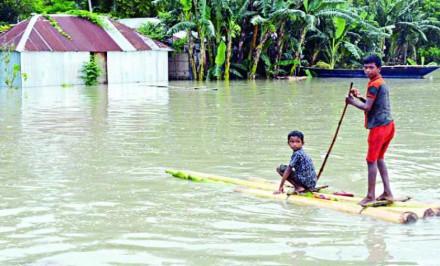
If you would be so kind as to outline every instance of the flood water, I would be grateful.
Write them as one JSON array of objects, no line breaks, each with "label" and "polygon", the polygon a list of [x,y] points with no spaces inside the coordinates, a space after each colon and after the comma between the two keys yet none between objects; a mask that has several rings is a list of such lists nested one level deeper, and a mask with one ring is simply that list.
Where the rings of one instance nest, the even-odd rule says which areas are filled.
[{"label": "flood water", "polygon": [[[233,192],[233,186],[199,183],[172,178],[164,172],[167,168],[185,169],[238,178],[253,176],[279,180],[274,168],[289,161],[291,151],[285,141],[290,130],[301,130],[305,136],[305,149],[319,169],[331,142],[345,104],[344,99],[351,81],[363,92],[367,81],[363,79],[314,79],[300,82],[278,81],[234,81],[228,85],[222,82],[197,84],[190,82],[169,82],[167,87],[141,84],[110,85],[97,88],[73,87],[28,88],[19,90],[0,89],[0,265],[340,265],[436,265],[440,258],[440,217],[422,220],[410,225],[393,224],[385,221],[318,208],[254,197]],[[397,131],[386,157],[394,196],[412,195],[417,201],[440,202],[440,118],[438,108],[440,96],[440,78],[421,80],[388,80],[391,90],[392,109]],[[368,131],[363,129],[363,112],[349,106],[334,147],[318,185],[327,184],[334,190],[343,190],[363,195],[367,188],[365,157]],[[381,193],[381,182],[378,180],[377,193]]]}]

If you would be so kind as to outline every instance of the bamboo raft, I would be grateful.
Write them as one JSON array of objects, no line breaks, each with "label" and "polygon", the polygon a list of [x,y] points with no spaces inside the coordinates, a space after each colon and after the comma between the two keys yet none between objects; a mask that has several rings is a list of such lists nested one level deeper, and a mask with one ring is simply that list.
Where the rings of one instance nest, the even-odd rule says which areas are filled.
[{"label": "bamboo raft", "polygon": [[261,178],[250,177],[245,180],[234,178],[214,175],[191,171],[175,170],[170,169],[165,172],[178,178],[201,182],[221,183],[229,185],[235,185],[234,191],[255,196],[291,202],[303,205],[316,206],[346,213],[354,214],[371,217],[395,223],[405,224],[414,223],[420,218],[424,218],[440,216],[440,204],[418,202],[412,201],[408,202],[412,197],[406,197],[397,199],[392,203],[384,201],[380,201],[370,204],[366,208],[356,204],[363,198],[355,196],[351,197],[336,195],[325,189],[318,190],[317,192],[308,192],[304,194],[294,195],[289,194],[290,187],[286,185],[284,190],[289,192],[276,195],[272,192],[278,189],[278,182]]}]

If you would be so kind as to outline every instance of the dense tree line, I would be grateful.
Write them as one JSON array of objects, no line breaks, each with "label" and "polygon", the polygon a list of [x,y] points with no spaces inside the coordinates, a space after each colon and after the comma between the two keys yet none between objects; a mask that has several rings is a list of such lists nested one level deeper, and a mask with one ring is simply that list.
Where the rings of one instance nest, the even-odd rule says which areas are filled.
[{"label": "dense tree line", "polygon": [[[90,10],[90,3],[93,11],[118,18],[139,17],[158,17],[162,21],[156,25],[144,25],[139,31],[174,46],[178,51],[183,43],[189,52],[192,71],[195,79],[219,79],[265,77],[273,77],[294,74],[300,65],[315,65],[328,68],[354,68],[359,66],[359,59],[366,54],[374,53],[380,55],[386,64],[425,64],[440,61],[440,2],[436,0],[305,0],[114,0],[4,0],[0,5],[0,17],[3,23],[13,23],[26,18],[33,12],[50,14],[64,12],[74,9]],[[186,32],[186,37],[180,41],[170,42],[172,35],[180,31]]]}]

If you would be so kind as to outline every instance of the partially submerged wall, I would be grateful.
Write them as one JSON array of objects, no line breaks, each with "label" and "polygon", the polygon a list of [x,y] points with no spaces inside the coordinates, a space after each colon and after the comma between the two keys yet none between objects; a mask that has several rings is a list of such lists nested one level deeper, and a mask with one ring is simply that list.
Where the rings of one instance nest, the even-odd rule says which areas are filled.
[{"label": "partially submerged wall", "polygon": [[21,54],[22,72],[27,74],[27,80],[22,86],[59,86],[64,84],[69,85],[85,84],[81,77],[81,70],[85,62],[89,61],[90,52],[22,52]]},{"label": "partially submerged wall", "polygon": [[134,51],[132,52],[108,52],[107,57],[108,83],[132,83],[136,82],[140,83],[151,82],[157,82],[168,81],[168,51]]}]

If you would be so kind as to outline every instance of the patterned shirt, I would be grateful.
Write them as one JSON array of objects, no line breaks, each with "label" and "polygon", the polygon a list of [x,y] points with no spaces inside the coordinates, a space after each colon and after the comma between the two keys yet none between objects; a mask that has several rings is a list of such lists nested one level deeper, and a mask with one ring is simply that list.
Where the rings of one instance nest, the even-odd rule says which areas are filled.
[{"label": "patterned shirt", "polygon": [[313,163],[311,158],[306,154],[302,148],[299,149],[292,154],[291,160],[289,164],[295,171],[295,177],[300,181],[300,185],[304,186],[309,189],[315,188],[317,180],[317,178]]}]

